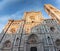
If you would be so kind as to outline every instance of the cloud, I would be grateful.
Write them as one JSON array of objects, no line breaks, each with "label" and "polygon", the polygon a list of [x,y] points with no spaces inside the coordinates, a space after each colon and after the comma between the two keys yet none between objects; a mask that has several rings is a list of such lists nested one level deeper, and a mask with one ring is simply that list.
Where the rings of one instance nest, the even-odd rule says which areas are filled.
[{"label": "cloud", "polygon": [[1,33],[4,27],[7,23],[8,19],[10,19],[10,17],[6,16],[2,16],[0,19],[0,33]]},{"label": "cloud", "polygon": [[13,14],[9,15],[4,15],[3,17],[3,14],[0,18],[0,23],[4,22],[5,20],[5,22],[9,20],[10,19],[19,19],[20,17],[20,20],[23,15],[20,15],[23,13],[23,9],[22,11],[19,11]]},{"label": "cloud", "polygon": [[17,2],[22,1],[23,0],[4,0],[0,1],[0,10],[3,10],[7,5]]},{"label": "cloud", "polygon": [[0,34],[2,32],[4,25],[2,24],[0,24]]},{"label": "cloud", "polygon": [[15,20],[20,19],[24,16],[22,15],[21,14],[25,11],[22,10],[20,11],[19,11],[13,14],[9,15],[1,16],[0,19],[0,34],[1,32],[2,31],[4,27],[7,23],[9,19],[14,19]]},{"label": "cloud", "polygon": [[10,16],[12,19],[21,19],[23,15],[24,11],[25,10],[20,10],[22,11],[18,11]]},{"label": "cloud", "polygon": [[60,0],[56,0],[56,3],[59,4],[60,4]]},{"label": "cloud", "polygon": [[7,23],[8,19],[10,19],[10,18],[6,16],[2,16],[0,19],[0,33],[1,33],[4,27]]}]

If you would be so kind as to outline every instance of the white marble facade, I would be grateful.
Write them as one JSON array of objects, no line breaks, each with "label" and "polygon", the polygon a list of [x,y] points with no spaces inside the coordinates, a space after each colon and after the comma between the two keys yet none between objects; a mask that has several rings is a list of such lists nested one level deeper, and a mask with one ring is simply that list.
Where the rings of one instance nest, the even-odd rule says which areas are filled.
[{"label": "white marble facade", "polygon": [[56,20],[50,19],[45,19],[41,24],[34,27],[33,27],[31,31],[28,35],[24,33],[23,29],[23,25],[20,29],[20,32],[15,34],[6,34],[4,35],[4,33],[3,31],[0,35],[2,36],[3,37],[2,35],[1,34],[3,34],[4,36],[4,37],[2,40],[1,42],[0,40],[0,51],[60,51],[60,25],[57,24]]},{"label": "white marble facade", "polygon": [[[15,34],[8,34],[8,33],[6,33],[8,29],[4,32],[4,30],[2,30],[2,32],[0,33],[0,51],[60,51],[60,24],[58,23],[56,19],[43,19],[43,21],[39,23],[41,23],[31,28],[31,30],[29,34],[26,34],[26,32],[24,30],[25,21],[22,21],[21,24],[19,28]],[[40,15],[37,16],[38,18],[37,20],[39,20]],[[29,17],[29,15],[27,11],[28,17]],[[9,26],[10,26],[10,24],[13,24],[10,22]],[[33,14],[30,14],[31,15],[35,14],[34,12]],[[34,23],[30,20],[30,22]],[[34,17],[34,20],[36,17]],[[28,19],[28,22],[29,22],[29,19]],[[39,12],[38,13],[39,14]],[[41,14],[41,13],[40,13]],[[34,16],[35,16],[35,15]],[[33,17],[33,16],[32,16]],[[39,17],[38,16],[39,16]],[[33,18],[32,19],[33,19]],[[27,19],[26,19],[27,20]],[[36,20],[35,21],[36,21]],[[41,21],[41,20],[40,20]],[[17,27],[18,27],[18,26]],[[9,27],[8,28],[9,28]]]}]

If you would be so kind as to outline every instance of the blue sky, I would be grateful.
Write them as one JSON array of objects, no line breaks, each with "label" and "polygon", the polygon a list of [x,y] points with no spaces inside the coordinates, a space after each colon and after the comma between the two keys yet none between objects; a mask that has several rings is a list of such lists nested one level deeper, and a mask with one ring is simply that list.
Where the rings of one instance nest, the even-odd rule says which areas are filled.
[{"label": "blue sky", "polygon": [[0,33],[4,27],[9,19],[16,19],[14,20],[21,19],[23,16],[24,12],[29,11],[41,11],[43,15],[45,18],[49,18],[48,14],[45,12],[44,8],[44,4],[51,4],[59,9],[60,9],[60,0],[0,0]]}]

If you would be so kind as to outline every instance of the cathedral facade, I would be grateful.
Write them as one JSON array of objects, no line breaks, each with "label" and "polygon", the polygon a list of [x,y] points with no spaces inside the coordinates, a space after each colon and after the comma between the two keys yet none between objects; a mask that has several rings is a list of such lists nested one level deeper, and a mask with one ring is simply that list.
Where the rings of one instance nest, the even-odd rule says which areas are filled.
[{"label": "cathedral facade", "polygon": [[29,12],[25,12],[22,20],[9,20],[5,27],[2,31],[0,35],[0,51],[60,51],[60,24],[59,23],[60,19],[59,15],[60,17],[60,10],[59,10],[51,5],[49,4],[45,4],[44,6],[45,10],[51,18],[50,19],[46,19],[43,17],[41,12],[33,12],[35,11]]}]

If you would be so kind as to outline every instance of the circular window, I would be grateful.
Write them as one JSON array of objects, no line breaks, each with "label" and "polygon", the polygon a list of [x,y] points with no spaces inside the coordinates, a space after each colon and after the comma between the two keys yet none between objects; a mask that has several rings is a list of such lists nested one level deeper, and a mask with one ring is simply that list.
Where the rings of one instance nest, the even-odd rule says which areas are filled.
[{"label": "circular window", "polygon": [[59,49],[59,51],[60,51],[60,50]]},{"label": "circular window", "polygon": [[11,47],[11,41],[7,40],[8,41],[5,41],[3,46],[6,47]]},{"label": "circular window", "polygon": [[31,22],[34,23],[34,21]]},{"label": "circular window", "polygon": [[54,27],[50,27],[50,30],[53,31],[56,29]]},{"label": "circular window", "polygon": [[60,39],[57,39],[55,42],[57,46],[60,46]]}]

